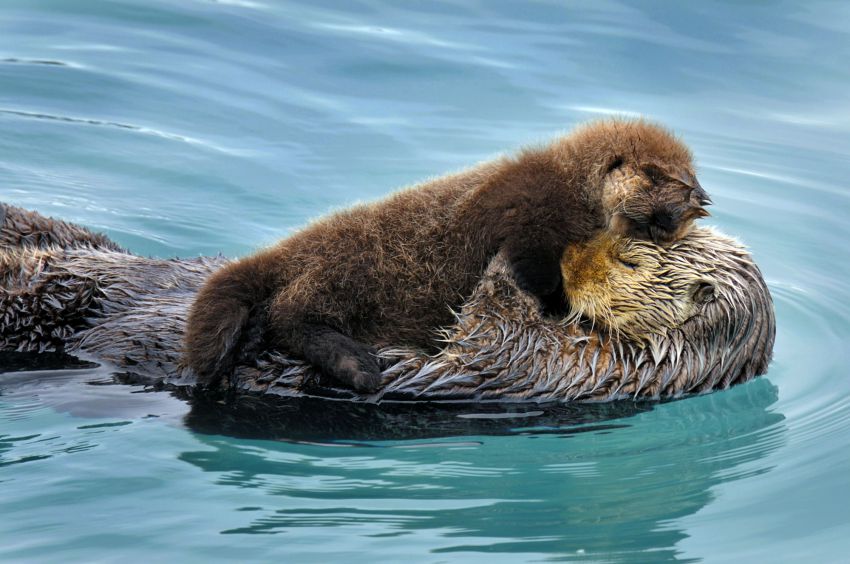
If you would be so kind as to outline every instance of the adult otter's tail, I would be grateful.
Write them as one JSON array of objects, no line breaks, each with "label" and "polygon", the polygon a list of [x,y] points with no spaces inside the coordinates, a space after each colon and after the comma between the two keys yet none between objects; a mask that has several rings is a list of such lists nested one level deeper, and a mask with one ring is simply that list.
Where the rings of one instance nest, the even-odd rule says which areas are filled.
[{"label": "adult otter's tail", "polygon": [[268,266],[264,267],[259,257],[253,257],[230,264],[213,274],[206,282],[193,304],[189,315],[185,337],[184,363],[196,373],[199,384],[217,386],[222,379],[229,376],[239,359],[244,357],[249,358],[261,345],[266,328],[268,303],[272,293],[273,284],[272,275]]}]

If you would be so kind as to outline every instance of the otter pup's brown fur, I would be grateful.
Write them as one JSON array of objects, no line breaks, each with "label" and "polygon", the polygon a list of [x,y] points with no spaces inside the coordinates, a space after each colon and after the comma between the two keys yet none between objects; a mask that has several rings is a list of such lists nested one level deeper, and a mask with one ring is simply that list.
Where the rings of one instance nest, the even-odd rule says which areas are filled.
[{"label": "otter pup's brown fur", "polygon": [[662,128],[644,121],[611,120],[588,125],[547,145],[408,188],[376,203],[358,206],[323,218],[271,248],[223,268],[208,280],[193,306],[187,329],[185,359],[202,383],[213,384],[231,371],[238,354],[252,354],[263,337],[357,390],[370,390],[378,386],[380,369],[369,349],[391,343],[429,348],[434,345],[435,330],[452,322],[451,308],[458,307],[471,292],[493,255],[502,250],[520,286],[544,301],[560,294],[560,255],[567,245],[589,240],[600,231],[670,243],[686,233],[694,219],[703,215],[708,198],[696,180],[690,152],[678,139]]}]

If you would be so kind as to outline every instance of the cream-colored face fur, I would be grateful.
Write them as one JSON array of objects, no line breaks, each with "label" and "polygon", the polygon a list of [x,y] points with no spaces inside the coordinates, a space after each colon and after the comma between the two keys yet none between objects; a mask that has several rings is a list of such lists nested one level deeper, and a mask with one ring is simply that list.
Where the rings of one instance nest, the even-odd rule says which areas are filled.
[{"label": "cream-colored face fur", "polygon": [[651,242],[620,237],[605,232],[589,242],[568,247],[562,257],[561,266],[565,290],[571,309],[570,321],[583,317],[619,336],[638,342],[644,341],[649,335],[663,333],[672,328],[677,328],[690,318],[699,313],[702,307],[713,300],[716,282],[712,277],[713,268],[709,263],[695,264],[684,259],[690,253],[682,253],[678,247],[693,243],[689,241],[677,243],[665,249]]}]

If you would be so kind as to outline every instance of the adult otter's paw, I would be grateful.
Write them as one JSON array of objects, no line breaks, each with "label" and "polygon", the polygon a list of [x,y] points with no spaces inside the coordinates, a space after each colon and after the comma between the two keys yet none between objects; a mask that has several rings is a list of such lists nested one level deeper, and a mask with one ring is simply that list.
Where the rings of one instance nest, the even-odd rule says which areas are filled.
[{"label": "adult otter's paw", "polygon": [[361,393],[370,393],[375,391],[381,386],[382,380],[381,371],[375,351],[326,325],[316,323],[303,326],[303,354],[306,359],[325,374],[332,377],[341,383]]}]

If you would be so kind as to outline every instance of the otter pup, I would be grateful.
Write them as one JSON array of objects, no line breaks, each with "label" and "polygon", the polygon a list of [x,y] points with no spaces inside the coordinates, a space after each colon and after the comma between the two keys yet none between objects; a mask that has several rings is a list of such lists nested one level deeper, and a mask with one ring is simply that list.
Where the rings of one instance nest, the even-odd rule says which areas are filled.
[{"label": "otter pup", "polygon": [[647,122],[612,120],[589,124],[547,145],[408,188],[375,203],[359,206],[324,217],[269,249],[229,265],[210,277],[192,306],[185,341],[185,361],[202,384],[215,385],[230,373],[242,354],[250,358],[264,339],[311,364],[322,372],[359,391],[372,391],[380,385],[380,368],[372,348],[389,344],[434,348],[437,328],[451,324],[452,311],[469,296],[491,259],[501,251],[520,287],[547,304],[561,296],[560,257],[566,246],[587,241],[601,231],[668,244],[686,234],[694,219],[704,216],[709,199],[696,180],[690,151],[667,130]]}]

